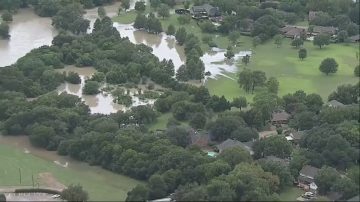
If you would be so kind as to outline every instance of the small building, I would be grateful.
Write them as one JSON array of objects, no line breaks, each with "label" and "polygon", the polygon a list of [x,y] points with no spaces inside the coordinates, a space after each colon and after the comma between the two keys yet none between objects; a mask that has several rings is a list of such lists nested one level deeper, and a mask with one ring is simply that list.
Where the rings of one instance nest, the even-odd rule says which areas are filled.
[{"label": "small building", "polygon": [[299,144],[301,139],[304,135],[304,131],[299,131],[293,130],[289,132],[288,136],[286,136],[286,139],[289,141],[294,143],[295,144]]},{"label": "small building", "polygon": [[290,118],[290,114],[288,114],[288,113],[284,111],[279,111],[281,112],[277,111],[279,112],[273,112],[271,118],[272,116],[271,121],[271,123],[274,125],[283,124],[287,124]]},{"label": "small building", "polygon": [[218,7],[214,7],[209,4],[204,4],[200,6],[194,6],[191,8],[190,13],[194,16],[198,17],[203,16],[212,17],[216,17],[221,15],[220,9]]},{"label": "small building", "polygon": [[300,170],[298,180],[300,188],[301,187],[307,191],[312,191],[310,192],[316,193],[317,191],[317,186],[315,183],[315,178],[317,175],[320,169],[307,165]]},{"label": "small building", "polygon": [[235,147],[240,147],[246,150],[247,151],[252,155],[254,153],[252,149],[253,142],[247,142],[243,143],[239,141],[231,139],[228,139],[226,140],[220,144],[216,145],[217,148],[219,152],[220,153],[227,149]]},{"label": "small building", "polygon": [[332,100],[328,102],[327,105],[328,106],[334,108],[341,108],[347,106],[342,103],[336,100]]},{"label": "small building", "polygon": [[192,132],[190,133],[191,145],[197,146],[202,149],[211,149],[209,145],[210,141],[210,137],[208,133],[204,134],[201,134],[197,132]]},{"label": "small building", "polygon": [[286,26],[282,28],[280,29],[282,30],[280,30],[283,35],[288,38],[294,39],[296,38],[300,38],[302,35],[306,36],[307,35],[307,31],[306,28],[293,26]]},{"label": "small building", "polygon": [[313,26],[313,28],[311,34],[315,36],[321,34],[326,34],[331,36],[336,35],[338,29],[336,27],[332,27],[331,25],[331,27],[319,26]]},{"label": "small building", "polygon": [[358,35],[360,34],[349,37],[350,42],[354,43],[359,42],[360,42],[360,35]]}]

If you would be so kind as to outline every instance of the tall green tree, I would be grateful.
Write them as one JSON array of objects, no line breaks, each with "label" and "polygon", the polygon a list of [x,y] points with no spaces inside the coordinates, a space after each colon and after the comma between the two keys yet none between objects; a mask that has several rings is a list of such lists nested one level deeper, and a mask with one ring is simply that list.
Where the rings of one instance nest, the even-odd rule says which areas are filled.
[{"label": "tall green tree", "polygon": [[330,43],[330,36],[325,34],[320,34],[316,36],[315,35],[313,42],[313,43],[315,46],[319,46],[320,48],[320,50],[323,46],[331,44]]},{"label": "tall green tree", "polygon": [[163,19],[170,16],[169,7],[169,6],[165,4],[161,4],[159,8],[158,9],[158,15],[162,17]]},{"label": "tall green tree", "polygon": [[78,185],[71,185],[69,186],[61,192],[61,198],[67,201],[68,201],[84,202],[88,200],[88,193],[84,190],[83,190],[82,186]]},{"label": "tall green tree", "polygon": [[280,35],[276,35],[275,37],[274,35],[274,43],[276,44],[277,48],[281,47],[283,39],[284,38]]},{"label": "tall green tree", "polygon": [[272,93],[277,94],[279,89],[279,81],[274,77],[270,77],[268,81],[267,80],[266,85],[267,87],[269,92]]},{"label": "tall green tree", "polygon": [[319,70],[327,75],[330,73],[336,73],[338,68],[338,64],[335,60],[334,58],[328,58],[324,59],[321,63],[319,67]]},{"label": "tall green tree", "polygon": [[176,32],[175,36],[176,40],[179,44],[179,45],[183,45],[184,44],[186,39],[187,33],[184,27],[180,27]]},{"label": "tall green tree", "polygon": [[305,48],[301,48],[298,52],[298,56],[300,60],[304,60],[307,56],[307,50]]},{"label": "tall green tree", "polygon": [[228,46],[226,53],[223,55],[229,60],[235,56],[234,52],[233,51],[231,46]]}]

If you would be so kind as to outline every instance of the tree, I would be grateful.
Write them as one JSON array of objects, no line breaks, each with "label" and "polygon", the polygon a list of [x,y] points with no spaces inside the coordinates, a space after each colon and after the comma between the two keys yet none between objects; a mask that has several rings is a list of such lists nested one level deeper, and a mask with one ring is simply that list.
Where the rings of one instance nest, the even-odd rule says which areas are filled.
[{"label": "tree", "polygon": [[170,24],[167,29],[166,34],[169,35],[174,35],[176,32],[175,27],[171,24]]},{"label": "tree", "polygon": [[266,84],[267,87],[269,92],[272,93],[277,94],[279,89],[279,84],[278,80],[274,77],[270,77]]},{"label": "tree", "polygon": [[241,96],[241,97],[234,98],[231,104],[231,106],[238,108],[241,110],[243,108],[247,107],[247,102],[246,97]]},{"label": "tree", "polygon": [[338,64],[335,60],[334,58],[327,58],[325,59],[321,62],[321,63],[319,67],[320,71],[326,74],[327,76],[330,73],[335,73],[337,72]]},{"label": "tree", "polygon": [[9,31],[9,27],[6,23],[2,22],[0,25],[0,38],[2,39],[6,39],[10,38]]},{"label": "tree", "polygon": [[347,31],[343,30],[341,31],[337,34],[337,41],[343,43],[348,41],[348,35]]},{"label": "tree", "polygon": [[6,199],[5,194],[1,193],[0,194],[0,202],[6,202]]},{"label": "tree", "polygon": [[271,160],[265,160],[260,160],[260,164],[264,171],[266,172],[270,172],[274,175],[278,176],[280,181],[280,186],[279,184],[280,189],[284,189],[292,185],[293,182],[293,178],[290,171],[289,167],[285,164],[281,163]]},{"label": "tree", "polygon": [[146,6],[144,1],[138,1],[135,3],[135,7],[134,8],[136,11],[143,12],[146,10]]},{"label": "tree", "polygon": [[254,92],[255,88],[256,87],[260,86],[264,86],[266,81],[266,77],[265,72],[257,70],[255,71],[253,71],[252,74],[253,84],[252,89],[252,93]]},{"label": "tree", "polygon": [[330,36],[325,34],[320,34],[316,36],[315,35],[313,42],[313,43],[315,46],[319,46],[320,48],[320,49],[325,45],[329,45],[330,43]]},{"label": "tree", "polygon": [[325,166],[319,170],[317,175],[315,177],[315,183],[317,184],[318,188],[320,194],[325,194],[330,191],[332,186],[333,186],[334,182],[338,181],[340,178],[340,174],[334,168]]},{"label": "tree", "polygon": [[354,70],[354,74],[356,77],[360,77],[360,65],[357,65]]},{"label": "tree", "polygon": [[167,129],[166,134],[172,143],[179,146],[184,147],[188,146],[189,145],[191,140],[190,139],[190,135],[188,129],[184,128],[186,127],[178,126],[180,127],[175,127],[169,128]]},{"label": "tree", "polygon": [[230,117],[224,116],[226,117],[220,117],[207,125],[207,129],[209,130],[211,135],[211,139],[217,141],[223,141],[231,137],[232,132],[239,128],[239,127],[244,125],[244,124],[240,118],[236,119],[235,118],[230,116]]},{"label": "tree", "polygon": [[207,193],[209,198],[207,199],[210,201],[232,201],[234,196],[235,196],[235,192],[234,191],[227,182],[221,180],[215,179],[213,179],[207,186]]},{"label": "tree", "polygon": [[106,15],[106,9],[105,11],[104,7],[100,6],[101,7],[98,7],[97,13],[98,11],[98,15],[102,20]]},{"label": "tree", "polygon": [[242,58],[242,62],[247,66],[250,61],[250,55],[246,54],[248,55],[243,56]]},{"label": "tree", "polygon": [[289,125],[292,127],[296,128],[300,130],[306,130],[311,129],[314,125],[316,119],[316,115],[314,112],[308,111],[302,111],[304,112],[297,113],[295,114],[294,119],[290,121]]},{"label": "tree", "polygon": [[66,81],[72,84],[79,84],[81,83],[81,79],[78,73],[73,72],[69,72],[66,78]]},{"label": "tree", "polygon": [[6,22],[10,22],[13,21],[13,17],[11,13],[12,12],[6,11],[5,10],[1,16],[2,20]]},{"label": "tree", "polygon": [[70,201],[83,202],[88,200],[88,193],[84,190],[83,190],[82,186],[78,185],[71,185],[69,186],[61,192],[61,198],[67,201]]},{"label": "tree", "polygon": [[86,82],[83,88],[83,93],[88,95],[92,95],[100,93],[99,92],[99,88],[100,86],[98,82],[94,81],[86,81]]},{"label": "tree", "polygon": [[174,196],[176,200],[177,201],[206,201],[208,197],[207,194],[206,188],[203,186],[199,186],[198,184],[194,183],[189,183],[191,184],[181,185],[180,185],[178,189],[176,189]]},{"label": "tree", "polygon": [[147,25],[147,20],[146,16],[140,13],[136,16],[134,23],[134,28],[139,29],[144,29]]},{"label": "tree", "polygon": [[238,82],[241,88],[242,88],[248,93],[252,89],[253,83],[253,75],[251,71],[252,70],[246,69],[244,70],[243,71],[239,73],[239,77]]},{"label": "tree", "polygon": [[206,123],[207,118],[206,117],[204,114],[200,113],[196,113],[191,119],[189,123],[190,126],[196,129],[203,129]]},{"label": "tree", "polygon": [[229,33],[228,37],[231,43],[233,44],[237,44],[237,40],[238,41],[240,37],[240,33],[237,31],[233,31]]},{"label": "tree", "polygon": [[232,48],[233,47],[229,46],[228,45],[227,52],[223,55],[229,60],[235,56],[232,50]]},{"label": "tree", "polygon": [[177,17],[177,19],[179,23],[179,24],[183,25],[189,23],[191,20],[191,16],[187,15],[181,15]]},{"label": "tree", "polygon": [[276,156],[280,158],[285,158],[289,157],[293,149],[291,143],[289,143],[284,136],[276,135],[278,136],[272,136],[265,139],[260,140],[254,143],[253,149],[254,151],[254,157],[256,158],[260,158],[273,155],[274,156]]},{"label": "tree", "polygon": [[183,45],[186,39],[187,34],[185,28],[182,27],[178,29],[175,35],[176,41],[180,44],[178,45]]},{"label": "tree", "polygon": [[284,38],[280,35],[276,35],[274,38],[274,43],[276,44],[277,48],[281,47],[283,39]]},{"label": "tree", "polygon": [[261,42],[261,41],[260,37],[257,36],[253,38],[252,43],[252,45],[255,49]]},{"label": "tree", "polygon": [[329,102],[331,100],[336,100],[344,104],[349,105],[354,103],[358,103],[359,88],[359,84],[352,85],[348,84],[344,85],[341,85],[337,87],[336,91],[331,93],[328,98]]},{"label": "tree", "polygon": [[188,0],[186,0],[184,3],[184,9],[189,9],[191,2]]},{"label": "tree", "polygon": [[259,138],[258,132],[250,128],[246,127],[239,127],[238,129],[234,130],[231,134],[231,138],[235,139],[242,142],[246,142],[251,141]]},{"label": "tree", "polygon": [[150,190],[149,197],[150,195],[150,199],[154,199],[161,198],[165,197],[167,193],[167,189],[168,189],[166,184],[161,176],[157,174],[153,174],[149,179],[148,185]]},{"label": "tree", "polygon": [[305,48],[301,48],[298,52],[298,56],[300,60],[304,60],[307,56],[307,50]]},{"label": "tree", "polygon": [[127,11],[130,7],[130,0],[122,0],[121,2],[121,6],[125,11],[126,13],[126,9]]},{"label": "tree", "polygon": [[296,38],[292,40],[291,45],[292,46],[298,48],[304,44],[302,43],[304,43],[302,39],[298,38]]},{"label": "tree", "polygon": [[165,17],[169,17],[170,15],[169,10],[169,6],[165,4],[161,4],[157,11],[158,11],[158,15],[162,17],[164,19]]},{"label": "tree", "polygon": [[132,190],[127,193],[127,197],[125,201],[129,202],[134,201],[146,201],[148,199],[149,195],[149,189],[145,186],[141,184],[133,188]]}]

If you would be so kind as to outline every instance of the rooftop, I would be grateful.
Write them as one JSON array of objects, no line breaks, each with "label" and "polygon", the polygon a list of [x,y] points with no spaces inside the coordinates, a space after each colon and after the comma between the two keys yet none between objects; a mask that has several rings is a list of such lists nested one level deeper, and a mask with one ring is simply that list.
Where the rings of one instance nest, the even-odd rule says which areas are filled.
[{"label": "rooftop", "polygon": [[300,171],[300,175],[301,174],[314,178],[317,174],[319,170],[318,168],[313,167],[309,165],[305,165]]},{"label": "rooftop", "polygon": [[289,119],[290,118],[290,114],[286,113],[288,112],[282,111],[280,112],[276,112],[272,113],[272,121],[285,121]]}]

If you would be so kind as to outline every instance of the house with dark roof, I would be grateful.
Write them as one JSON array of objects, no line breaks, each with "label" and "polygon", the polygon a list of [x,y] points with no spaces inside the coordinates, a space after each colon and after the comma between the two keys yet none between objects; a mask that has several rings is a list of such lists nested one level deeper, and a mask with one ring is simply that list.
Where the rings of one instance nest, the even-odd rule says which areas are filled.
[{"label": "house with dark roof", "polygon": [[204,16],[211,17],[216,17],[221,15],[220,9],[218,7],[214,7],[209,4],[202,4],[204,5],[197,6],[193,6],[190,11],[191,14],[196,17]]},{"label": "house with dark roof", "polygon": [[300,170],[298,180],[300,188],[301,187],[307,191],[312,191],[310,192],[316,193],[317,191],[317,186],[315,183],[315,178],[317,175],[319,171],[319,169],[311,166],[310,165],[306,165]]},{"label": "house with dark roof", "polygon": [[328,102],[327,105],[328,106],[334,108],[341,108],[347,106],[342,103],[336,100],[332,100]]},{"label": "house with dark roof", "polygon": [[228,139],[223,142],[217,145],[216,146],[219,152],[220,153],[227,149],[235,147],[240,147],[244,149],[250,153],[252,155],[254,153],[252,149],[253,142],[246,142],[244,143],[236,140],[230,139]]},{"label": "house with dark roof", "polygon": [[284,27],[280,30],[282,34],[283,35],[288,38],[295,39],[295,38],[299,38],[303,35],[307,36],[307,32],[306,28],[301,27],[291,26],[288,25]]},{"label": "house with dark roof", "polygon": [[271,116],[271,122],[273,125],[282,124],[287,124],[290,118],[290,114],[286,113],[288,112],[282,111],[276,111],[278,112],[273,112]]},{"label": "house with dark roof", "polygon": [[349,37],[349,40],[353,43],[360,42],[360,35],[358,35],[360,34]]},{"label": "house with dark roof", "polygon": [[314,36],[321,34],[326,34],[331,36],[336,35],[338,29],[336,27],[332,27],[331,25],[331,27],[319,26],[313,26],[311,34]]},{"label": "house with dark roof", "polygon": [[197,132],[192,132],[191,134],[190,132],[191,145],[194,146],[198,146],[199,148],[206,149],[211,149],[210,145],[209,147],[210,139],[210,135],[208,133],[204,134],[201,134]]},{"label": "house with dark roof", "polygon": [[285,132],[286,138],[287,140],[295,144],[299,144],[301,139],[304,135],[305,133],[304,131],[290,130],[291,131],[287,131]]}]

